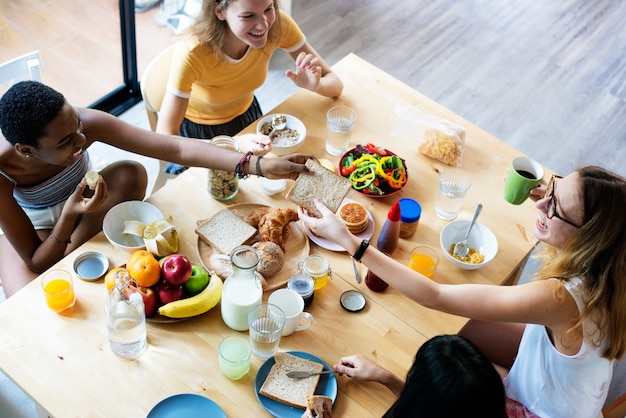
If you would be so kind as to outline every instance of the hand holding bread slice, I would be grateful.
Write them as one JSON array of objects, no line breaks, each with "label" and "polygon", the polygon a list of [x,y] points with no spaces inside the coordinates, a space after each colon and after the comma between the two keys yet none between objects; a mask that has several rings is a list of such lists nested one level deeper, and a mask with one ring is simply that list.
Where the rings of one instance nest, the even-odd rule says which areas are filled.
[{"label": "hand holding bread slice", "polygon": [[336,212],[346,195],[352,187],[351,181],[346,178],[342,177],[323,167],[319,163],[314,160],[307,160],[306,165],[310,169],[310,174],[301,174],[296,180],[293,186],[288,192],[286,197],[290,200],[308,211],[312,216],[321,217],[321,213],[317,209],[314,203],[314,199],[318,199],[322,202],[334,213]]}]

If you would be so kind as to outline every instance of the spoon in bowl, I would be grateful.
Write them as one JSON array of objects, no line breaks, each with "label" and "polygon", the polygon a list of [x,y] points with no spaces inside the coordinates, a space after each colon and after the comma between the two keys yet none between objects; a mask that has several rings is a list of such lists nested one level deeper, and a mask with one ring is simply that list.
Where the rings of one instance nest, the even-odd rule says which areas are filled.
[{"label": "spoon in bowl", "polygon": [[455,244],[453,251],[453,254],[462,258],[466,257],[469,252],[469,247],[467,243],[467,240],[472,229],[478,216],[482,210],[483,205],[479,203],[476,207],[474,212],[473,217],[464,239]]},{"label": "spoon in bowl", "polygon": [[278,114],[272,117],[272,126],[274,130],[281,130],[285,129],[286,125],[286,115],[282,114]]}]

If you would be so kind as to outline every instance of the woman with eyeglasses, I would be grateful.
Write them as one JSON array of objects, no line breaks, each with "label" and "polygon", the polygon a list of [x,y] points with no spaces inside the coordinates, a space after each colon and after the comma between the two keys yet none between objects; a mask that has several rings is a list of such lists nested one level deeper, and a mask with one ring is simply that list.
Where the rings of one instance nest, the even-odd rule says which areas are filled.
[{"label": "woman with eyeglasses", "polygon": [[516,286],[500,286],[473,284],[452,285],[440,284],[391,259],[376,249],[369,247],[363,252],[363,244],[322,203],[316,202],[323,218],[313,218],[299,208],[300,219],[318,235],[336,242],[352,255],[359,251],[361,261],[389,284],[421,305],[472,319],[461,332],[480,347],[494,363],[505,379],[508,412],[510,417],[599,417],[609,388],[614,361],[623,358],[626,348],[626,218],[623,213],[626,202],[626,179],[599,167],[591,166],[582,168],[564,177],[553,176],[546,187],[541,186],[531,192],[539,212],[533,233],[542,244],[542,263],[534,281]]}]

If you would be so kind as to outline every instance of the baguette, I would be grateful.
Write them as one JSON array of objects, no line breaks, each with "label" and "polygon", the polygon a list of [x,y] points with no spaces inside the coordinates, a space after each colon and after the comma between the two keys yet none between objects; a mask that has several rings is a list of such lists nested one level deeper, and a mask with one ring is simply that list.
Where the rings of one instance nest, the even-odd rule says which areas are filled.
[{"label": "baguette", "polygon": [[196,227],[195,232],[208,244],[215,250],[221,253],[229,255],[235,247],[248,243],[254,238],[257,233],[256,229],[248,224],[228,209],[223,209],[207,220],[201,223]]},{"label": "baguette", "polygon": [[293,379],[286,376],[286,373],[290,371],[301,371],[320,372],[324,370],[324,365],[320,363],[292,355],[284,352],[279,352],[274,356],[275,362],[259,391],[259,394],[279,402],[295,407],[305,409],[307,408],[307,396],[315,395],[314,394],[321,375],[317,375],[301,379]]},{"label": "baguette", "polygon": [[323,167],[314,160],[307,160],[306,165],[310,170],[312,174],[303,174],[299,175],[286,197],[309,212],[313,216],[321,217],[321,213],[316,208],[314,202],[316,198],[323,202],[334,214],[336,212],[348,192],[352,187],[351,181],[346,178],[342,177]]}]

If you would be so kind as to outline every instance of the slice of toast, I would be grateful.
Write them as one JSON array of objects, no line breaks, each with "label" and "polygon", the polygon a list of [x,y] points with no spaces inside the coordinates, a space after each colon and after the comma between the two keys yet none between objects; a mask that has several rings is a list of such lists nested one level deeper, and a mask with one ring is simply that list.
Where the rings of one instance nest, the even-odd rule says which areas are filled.
[{"label": "slice of toast", "polygon": [[228,256],[235,247],[248,243],[254,238],[257,233],[257,229],[248,224],[228,209],[223,209],[196,227],[195,232],[208,244],[215,250]]},{"label": "slice of toast", "polygon": [[276,401],[299,408],[306,409],[307,405],[307,396],[314,395],[318,383],[321,375],[313,376],[301,379],[295,379],[287,377],[286,373],[290,371],[301,371],[320,372],[324,370],[324,365],[320,363],[299,357],[283,352],[279,352],[274,356],[275,362],[259,391],[260,394]]},{"label": "slice of toast", "polygon": [[348,192],[352,187],[351,181],[343,177],[336,174],[322,166],[314,160],[307,160],[306,165],[310,170],[312,174],[300,174],[289,191],[286,197],[295,203],[308,211],[311,215],[319,217],[321,216],[314,203],[314,199],[319,199],[335,214]]}]

